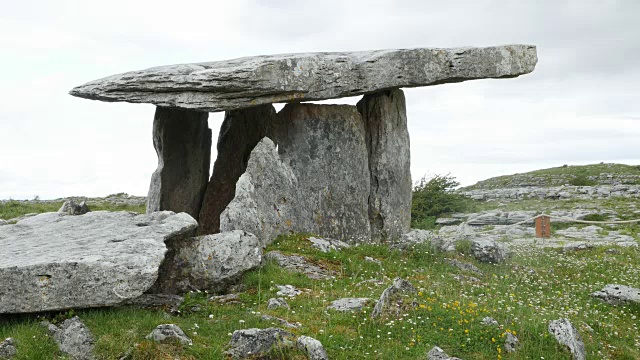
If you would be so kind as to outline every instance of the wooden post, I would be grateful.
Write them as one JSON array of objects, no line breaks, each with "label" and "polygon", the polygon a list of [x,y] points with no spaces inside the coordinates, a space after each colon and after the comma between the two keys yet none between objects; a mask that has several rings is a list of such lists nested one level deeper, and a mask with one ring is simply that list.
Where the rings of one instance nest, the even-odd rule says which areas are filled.
[{"label": "wooden post", "polygon": [[550,217],[546,216],[540,216],[535,219],[536,235],[537,238],[549,238],[551,230]]}]

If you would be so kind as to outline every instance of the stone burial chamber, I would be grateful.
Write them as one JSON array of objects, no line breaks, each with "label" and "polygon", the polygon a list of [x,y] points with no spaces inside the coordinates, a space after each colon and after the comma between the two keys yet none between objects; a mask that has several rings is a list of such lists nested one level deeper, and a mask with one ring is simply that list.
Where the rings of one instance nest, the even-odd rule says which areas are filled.
[{"label": "stone burial chamber", "polygon": [[[152,137],[158,157],[158,167],[152,178],[148,198],[147,212],[163,210],[188,213],[198,220],[200,236],[224,231],[244,230],[255,234],[264,246],[279,235],[291,232],[305,232],[355,243],[394,240],[409,231],[411,198],[410,151],[405,98],[400,88],[426,86],[488,78],[513,78],[533,71],[537,62],[536,47],[528,45],[508,45],[479,48],[430,49],[426,48],[335,53],[313,53],[258,56],[222,61],[164,66],[120,74],[93,81],[72,89],[70,95],[94,100],[157,104]],[[217,142],[217,156],[209,179],[211,133],[206,124],[208,112],[226,111]],[[332,99],[363,94],[357,106],[309,104],[304,101]],[[287,103],[279,113],[274,110],[272,103]]]},{"label": "stone burial chamber", "polygon": [[[182,293],[193,290],[226,291],[243,273],[260,265],[264,246],[283,233],[302,232],[352,243],[377,243],[399,239],[410,230],[411,191],[410,144],[403,87],[429,86],[485,78],[511,78],[532,72],[537,62],[536,48],[525,44],[479,48],[386,50],[344,53],[316,53],[261,56],[214,62],[165,66],[110,76],[71,89],[71,95],[96,100],[156,104],[152,135],[159,162],[148,192],[147,215],[126,212],[46,213],[19,220],[14,224],[0,223],[0,313],[22,313],[120,305],[150,293]],[[217,155],[210,175],[212,134],[208,126],[208,112],[225,111],[225,117],[217,138]],[[357,105],[322,105],[305,102],[363,94]],[[287,103],[278,113],[273,103]]]}]

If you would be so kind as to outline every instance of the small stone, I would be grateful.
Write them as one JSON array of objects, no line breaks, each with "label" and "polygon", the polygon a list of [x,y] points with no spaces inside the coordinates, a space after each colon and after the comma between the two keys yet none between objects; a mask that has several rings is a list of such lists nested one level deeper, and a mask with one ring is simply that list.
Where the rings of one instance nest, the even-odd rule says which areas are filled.
[{"label": "small stone", "polygon": [[461,359],[447,355],[440,347],[434,346],[427,354],[427,360],[461,360]]},{"label": "small stone", "polygon": [[290,307],[284,298],[270,298],[267,305],[267,309],[274,309],[282,307],[283,308],[289,309]]},{"label": "small stone", "polygon": [[348,248],[351,246],[344,242],[338,240],[312,237],[307,238],[312,244],[312,246],[316,248],[322,252],[337,251],[344,248]]},{"label": "small stone", "polygon": [[282,326],[289,328],[293,328],[297,329],[302,327],[302,324],[298,322],[294,323],[291,323],[284,319],[277,317],[265,314],[261,316],[262,319],[266,321],[273,321],[277,322]]},{"label": "small stone", "polygon": [[209,298],[209,302],[216,302],[222,304],[237,304],[242,303],[240,299],[239,294],[235,293],[231,293],[231,294],[212,296]]},{"label": "small stone", "polygon": [[1,342],[0,343],[0,359],[10,359],[14,357],[17,353],[17,350],[15,346],[16,344],[14,339],[12,338],[8,338]]},{"label": "small stone", "polygon": [[384,290],[374,308],[371,314],[372,319],[382,316],[383,314],[390,313],[394,315],[399,316],[406,307],[404,300],[407,296],[412,295],[417,293],[417,289],[408,281],[400,278],[396,278],[391,286]]},{"label": "small stone", "polygon": [[580,335],[576,329],[567,318],[549,321],[548,330],[556,339],[559,343],[569,348],[574,360],[586,360],[586,353],[585,346]]},{"label": "small stone", "polygon": [[491,317],[487,317],[489,316],[485,317],[484,317],[481,322],[482,325],[499,325],[498,321]]},{"label": "small stone", "polygon": [[291,347],[295,338],[293,334],[285,330],[278,328],[272,328],[262,329],[252,328],[250,329],[237,330],[233,332],[229,345],[229,349],[225,353],[233,359],[239,359],[256,358],[278,347]]},{"label": "small stone", "polygon": [[146,339],[152,340],[156,342],[164,343],[179,342],[184,345],[192,345],[193,343],[191,339],[187,337],[180,327],[174,324],[161,324],[156,327],[150,334],[146,336]]},{"label": "small stone", "polygon": [[640,304],[640,289],[634,288],[628,286],[613,284],[608,284],[601,290],[593,293],[590,295],[612,305],[619,305],[627,303],[633,303]]},{"label": "small stone", "polygon": [[49,332],[58,346],[60,351],[68,355],[74,360],[94,360],[93,352],[95,340],[90,330],[80,320],[77,316],[63,322],[58,326],[51,324],[47,324]]},{"label": "small stone", "polygon": [[302,293],[302,291],[298,289],[291,285],[276,285],[276,286],[279,290],[276,295],[283,296],[294,297]]},{"label": "small stone", "polygon": [[338,299],[333,301],[326,309],[332,309],[341,312],[350,312],[359,311],[363,309],[367,302],[372,300],[368,298],[344,298]]},{"label": "small stone", "polygon": [[514,352],[518,349],[517,348],[519,341],[517,337],[508,331],[505,337],[505,342],[504,347],[506,352],[509,353]]},{"label": "small stone", "polygon": [[479,261],[489,263],[502,263],[507,259],[509,255],[509,251],[506,246],[495,241],[487,239],[477,239],[472,241],[471,251],[474,257]]},{"label": "small stone", "polygon": [[468,271],[480,276],[483,276],[484,274],[481,270],[474,265],[470,263],[462,262],[455,259],[445,259],[446,262],[464,271]]},{"label": "small stone", "polygon": [[306,352],[309,360],[328,360],[327,354],[322,344],[317,340],[313,338],[303,335],[298,338],[297,343],[298,348]]},{"label": "small stone", "polygon": [[67,200],[58,211],[60,213],[64,213],[70,215],[81,215],[85,214],[90,211],[88,207],[84,201],[83,201],[79,204],[78,204],[73,200]]},{"label": "small stone", "polygon": [[308,262],[304,257],[297,255],[286,255],[278,251],[272,251],[265,254],[264,259],[268,261],[273,261],[277,262],[279,266],[289,271],[303,273],[311,279],[321,280],[332,279],[335,275],[330,271],[322,268],[314,264]]},{"label": "small stone", "polygon": [[364,259],[366,261],[378,264],[379,265],[383,264],[382,263],[380,260],[367,256],[365,256]]}]

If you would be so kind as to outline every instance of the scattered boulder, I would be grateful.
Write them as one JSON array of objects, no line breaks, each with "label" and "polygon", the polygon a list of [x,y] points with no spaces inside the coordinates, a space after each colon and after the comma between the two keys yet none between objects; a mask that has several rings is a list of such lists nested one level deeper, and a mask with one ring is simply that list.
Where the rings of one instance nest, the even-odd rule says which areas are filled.
[{"label": "scattered boulder", "polygon": [[221,304],[240,304],[241,302],[239,295],[240,294],[234,293],[229,293],[231,294],[222,295],[212,296],[207,300],[210,302],[215,302]]},{"label": "scattered boulder", "polygon": [[167,343],[178,342],[184,345],[192,345],[193,343],[191,339],[186,335],[180,327],[174,324],[161,324],[156,327],[151,333],[146,336],[146,339],[156,341],[154,342]]},{"label": "scattered boulder", "polygon": [[12,338],[8,338],[0,342],[0,359],[10,359],[14,357],[17,353],[16,344],[15,340]]},{"label": "scattered boulder", "polygon": [[307,262],[304,257],[297,255],[285,255],[278,251],[272,251],[267,253],[264,257],[266,261],[274,261],[283,268],[289,271],[302,273],[312,279],[323,280],[334,278],[335,274],[314,264]]},{"label": "scattered boulder", "polygon": [[289,305],[284,298],[271,298],[268,300],[267,309],[285,308],[288,309],[291,307]]},{"label": "scattered boulder", "polygon": [[262,248],[257,237],[252,234],[239,230],[190,238],[184,238],[166,242],[170,250],[162,264],[159,278],[152,290],[153,292],[168,293],[181,293],[193,290],[208,290],[218,292],[223,292],[240,279],[245,272],[260,266],[261,260]]},{"label": "scattered boulder", "polygon": [[365,256],[364,259],[366,261],[374,263],[378,265],[381,265],[382,263],[382,261],[368,256]]},{"label": "scattered boulder", "polygon": [[316,248],[322,252],[337,251],[344,248],[348,248],[351,246],[346,243],[339,240],[322,238],[312,237],[307,238],[311,243],[314,248]]},{"label": "scattered boulder", "polygon": [[564,318],[562,319],[549,321],[548,330],[555,338],[561,344],[568,347],[574,360],[586,360],[586,353],[585,346],[580,335],[577,330],[568,319]]},{"label": "scattered boulder", "polygon": [[277,317],[265,314],[261,316],[262,319],[266,321],[276,322],[280,325],[289,328],[293,328],[297,329],[302,327],[302,324],[298,322],[294,323],[291,323],[284,319]]},{"label": "scattered boulder", "polygon": [[593,293],[590,295],[612,305],[618,305],[631,303],[640,304],[640,289],[634,288],[628,286],[613,284],[608,284],[601,290]]},{"label": "scattered boulder", "polygon": [[507,332],[505,338],[505,342],[504,347],[506,352],[508,353],[515,352],[517,349],[519,343],[519,339],[514,335],[510,332]]},{"label": "scattered boulder", "polygon": [[94,348],[95,340],[90,330],[80,320],[77,316],[63,322],[58,326],[48,323],[46,324],[49,332],[61,351],[69,356],[72,360],[91,360],[95,358],[93,354]]},{"label": "scattered boulder", "polygon": [[78,204],[73,200],[66,200],[58,211],[60,213],[64,213],[70,215],[81,215],[85,214],[90,211],[85,201]]},{"label": "scattered boulder", "polygon": [[291,285],[276,285],[276,287],[279,291],[278,290],[277,295],[282,296],[295,297],[302,293],[303,293],[303,291],[298,289]]},{"label": "scattered boulder", "polygon": [[406,305],[404,299],[411,295],[417,294],[417,289],[408,281],[400,278],[396,278],[391,286],[384,290],[374,308],[371,314],[371,318],[377,318],[385,314],[391,314],[397,316],[401,314],[407,306]]},{"label": "scattered boulder", "polygon": [[154,309],[158,308],[165,309],[169,312],[176,313],[184,301],[184,297],[173,294],[142,294],[141,296],[127,300],[120,305],[123,306],[132,306],[140,308],[149,308]]},{"label": "scattered boulder", "polygon": [[499,325],[498,321],[491,317],[487,317],[489,316],[482,318],[481,324],[484,325],[488,326],[491,325]]},{"label": "scattered boulder", "polygon": [[427,360],[461,360],[461,359],[447,355],[444,351],[444,350],[439,347],[435,346],[427,353]]},{"label": "scattered boulder", "polygon": [[363,309],[363,307],[372,299],[366,298],[344,298],[338,299],[333,301],[326,309],[332,309],[341,312],[350,312],[359,311]]},{"label": "scattered boulder", "polygon": [[445,261],[451,265],[456,267],[464,271],[468,271],[473,273],[479,276],[483,276],[484,275],[483,271],[474,265],[470,263],[462,262],[458,260],[454,259],[445,259]]},{"label": "scattered boulder", "polygon": [[504,245],[497,242],[493,240],[485,239],[476,239],[472,241],[471,250],[473,256],[479,261],[489,263],[501,263],[505,261],[509,256],[509,252],[508,248]]},{"label": "scattered boulder", "polygon": [[186,213],[177,214],[168,211],[141,215],[128,212],[110,212],[98,211],[79,216],[70,216],[59,213],[45,213],[22,220],[14,225],[0,226],[0,246],[6,255],[0,265],[0,313],[20,313],[118,305],[124,301],[138,297],[151,288],[158,276],[158,270],[165,257],[166,250],[165,241],[192,232],[197,226],[196,221]]},{"label": "scattered boulder", "polygon": [[230,348],[225,353],[233,359],[245,359],[258,357],[278,347],[292,347],[295,336],[291,333],[282,329],[276,328],[259,329],[255,328],[239,330],[233,332],[229,345]]},{"label": "scattered boulder", "polygon": [[298,348],[302,350],[306,353],[309,360],[328,360],[327,354],[322,344],[317,340],[313,338],[303,335],[298,338],[296,343]]}]

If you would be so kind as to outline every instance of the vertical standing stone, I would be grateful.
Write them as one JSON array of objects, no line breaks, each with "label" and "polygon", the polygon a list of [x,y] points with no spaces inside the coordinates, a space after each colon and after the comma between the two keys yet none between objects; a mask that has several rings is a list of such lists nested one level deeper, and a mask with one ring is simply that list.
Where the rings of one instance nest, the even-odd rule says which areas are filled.
[{"label": "vertical standing stone", "polygon": [[148,213],[161,210],[168,210],[176,212],[185,212],[195,218],[198,216],[207,184],[209,172],[211,144],[211,131],[208,127],[208,113],[204,112],[173,108],[157,107],[153,126],[153,140],[158,158],[158,167],[152,176],[148,197],[147,208]]},{"label": "vertical standing stone", "polygon": [[199,234],[213,234],[220,232],[220,216],[229,203],[234,199],[237,181],[246,170],[249,157],[253,149],[263,137],[270,136],[276,112],[272,104],[238,110],[227,111],[219,135],[217,143],[217,158],[214,164],[212,175],[205,195],[202,208],[199,215]]},{"label": "vertical standing stone", "polygon": [[301,226],[306,231],[329,237],[356,242],[370,242],[368,214],[369,178],[367,148],[365,142],[365,126],[355,106],[343,105],[323,105],[300,103],[287,105],[278,113],[274,135],[274,139],[278,146],[278,152],[283,162],[291,168],[298,182],[299,201],[297,205],[308,212]]},{"label": "vertical standing stone", "polygon": [[410,229],[410,218],[412,191],[412,184],[410,170],[410,142],[407,127],[406,106],[404,94],[400,88],[366,95],[358,102],[357,107],[362,117],[366,131],[366,143],[369,156],[368,161],[370,181],[370,190],[368,208],[372,237],[376,241],[391,239],[398,239]]}]

